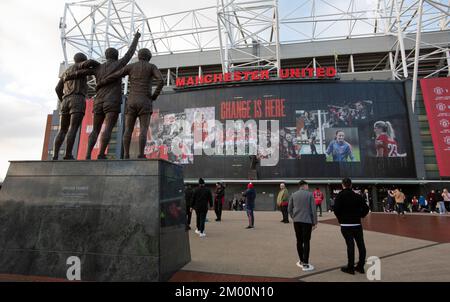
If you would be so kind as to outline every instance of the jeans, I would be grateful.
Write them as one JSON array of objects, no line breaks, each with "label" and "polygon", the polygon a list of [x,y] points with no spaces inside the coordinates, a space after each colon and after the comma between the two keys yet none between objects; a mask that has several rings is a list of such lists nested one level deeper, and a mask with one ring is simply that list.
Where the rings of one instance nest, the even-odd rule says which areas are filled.
[{"label": "jeans", "polygon": [[297,244],[297,250],[299,258],[302,263],[309,264],[310,244],[311,235],[312,231],[312,224],[305,223],[299,222],[294,222],[294,228],[296,236]]},{"label": "jeans", "polygon": [[348,268],[353,269],[354,267],[355,257],[354,245],[355,241],[358,248],[359,258],[358,267],[364,267],[366,255],[366,250],[363,235],[363,231],[362,226],[353,226],[351,227],[341,227],[341,232],[345,240],[347,246]]},{"label": "jeans", "polygon": [[247,210],[247,214],[249,221],[249,226],[253,227],[254,225],[254,209],[252,207],[248,207]]},{"label": "jeans", "polygon": [[444,201],[440,201],[439,204],[440,214],[442,214],[446,213],[445,203]]},{"label": "jeans", "polygon": [[206,217],[207,216],[207,212],[200,211],[196,211],[197,221],[197,229],[202,233],[204,233]]}]

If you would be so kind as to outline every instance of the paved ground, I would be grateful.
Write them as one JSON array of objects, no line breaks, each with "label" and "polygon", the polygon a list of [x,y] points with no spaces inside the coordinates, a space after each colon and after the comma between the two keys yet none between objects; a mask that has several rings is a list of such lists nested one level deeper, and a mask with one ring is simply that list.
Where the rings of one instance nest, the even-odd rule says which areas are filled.
[{"label": "paved ground", "polygon": [[[247,222],[245,212],[233,212],[225,211],[221,222],[214,222],[215,215],[212,211],[208,215],[209,221],[206,225],[207,238],[200,238],[194,232],[195,227],[189,232],[192,261],[172,277],[171,281],[197,282],[201,281],[268,282],[355,281],[368,282],[365,275],[359,274],[352,276],[341,272],[340,267],[346,264],[346,247],[336,220],[332,213],[324,213],[317,228],[312,234],[310,262],[317,268],[307,274],[295,265],[298,260],[293,224],[284,224],[280,222],[282,215],[278,212],[255,212],[255,229],[245,229]],[[381,281],[417,282],[422,281],[450,281],[450,216],[442,216],[430,214],[411,214],[403,218],[394,214],[372,213],[364,221],[364,233],[368,256],[378,256],[381,260]],[[0,281],[41,281],[45,282],[64,281],[45,277],[6,275],[0,275]]]},{"label": "paved ground", "polygon": [[[208,213],[209,221],[206,225],[207,238],[200,238],[191,230],[190,235],[192,261],[173,277],[172,281],[281,281],[289,280],[296,281],[368,281],[365,275],[358,274],[353,276],[340,272],[340,267],[346,263],[346,247],[333,213],[325,213],[318,228],[312,234],[310,262],[317,268],[313,272],[305,273],[295,265],[298,260],[293,224],[284,224],[280,222],[282,215],[278,212],[255,212],[255,229],[246,230],[247,220],[244,212],[231,212],[225,211],[221,222],[214,222],[214,212]],[[372,213],[364,221],[367,256],[376,256],[381,258],[381,281],[450,281],[450,216],[441,216],[429,214],[410,215],[404,218],[394,214]]]}]

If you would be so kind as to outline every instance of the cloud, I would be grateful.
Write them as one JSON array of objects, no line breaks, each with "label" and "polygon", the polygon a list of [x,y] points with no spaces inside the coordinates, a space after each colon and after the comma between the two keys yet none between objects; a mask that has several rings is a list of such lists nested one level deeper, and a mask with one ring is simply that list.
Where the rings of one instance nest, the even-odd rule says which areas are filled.
[{"label": "cloud", "polygon": [[[1,16],[0,21],[0,39],[1,43],[0,54],[0,181],[6,174],[9,160],[39,160],[41,155],[47,115],[55,108],[57,99],[54,90],[57,83],[60,64],[63,60],[63,54],[60,40],[59,21],[64,12],[64,1],[58,0],[44,0],[40,1],[26,0],[1,0],[0,5]],[[198,0],[194,2],[189,2],[182,0],[171,0],[169,5],[163,2],[147,1],[137,1],[147,16],[153,16],[202,7],[216,5],[216,0]]]},{"label": "cloud", "polygon": [[58,20],[63,8],[61,1],[47,1],[49,5],[44,5],[40,2],[28,1],[2,1],[0,5],[0,11],[2,11],[2,18],[0,18],[0,38],[2,45],[0,56],[0,74],[3,80],[0,84],[1,91],[7,90],[11,92],[20,91],[24,94],[41,98],[54,98],[53,89],[56,84],[59,69],[59,65],[62,60],[62,53],[59,39]]},{"label": "cloud", "polygon": [[54,91],[58,78],[59,65],[62,60],[62,54],[58,30],[59,18],[63,14],[64,2],[57,0],[37,1],[15,0],[2,0],[0,4],[2,15],[0,19],[0,40],[2,44],[0,51],[0,180],[5,176],[8,166],[8,160],[40,159],[44,137],[46,117],[56,105],[56,96]]},{"label": "cloud", "polygon": [[39,160],[41,155],[45,130],[47,113],[51,111],[52,105],[44,102],[39,103],[22,96],[18,97],[13,95],[0,92],[0,180],[6,175],[8,164],[8,160]]}]

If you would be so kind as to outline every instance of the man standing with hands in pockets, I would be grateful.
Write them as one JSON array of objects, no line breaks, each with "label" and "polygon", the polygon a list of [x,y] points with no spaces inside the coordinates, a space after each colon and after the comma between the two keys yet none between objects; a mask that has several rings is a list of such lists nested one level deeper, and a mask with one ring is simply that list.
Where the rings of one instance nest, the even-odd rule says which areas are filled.
[{"label": "man standing with hands in pockets", "polygon": [[[341,227],[341,232],[345,240],[347,247],[348,265],[341,268],[342,272],[354,275],[356,271],[360,273],[365,273],[364,269],[366,254],[366,250],[363,235],[363,230],[361,222],[361,218],[363,218],[369,213],[369,207],[361,196],[352,190],[352,182],[350,178],[346,178],[342,180],[343,190],[336,196],[334,212],[338,220]],[[355,267],[355,254],[354,249],[355,241],[358,248],[359,256],[359,262]]]},{"label": "man standing with hands in pockets", "polygon": [[303,271],[310,271],[314,270],[314,266],[309,263],[310,245],[311,233],[317,226],[317,216],[314,198],[312,193],[308,191],[308,186],[307,182],[303,180],[299,182],[299,190],[292,194],[289,200],[288,211],[294,223],[294,227],[297,241],[297,251],[299,256],[299,260],[296,264],[297,266],[302,268]]}]

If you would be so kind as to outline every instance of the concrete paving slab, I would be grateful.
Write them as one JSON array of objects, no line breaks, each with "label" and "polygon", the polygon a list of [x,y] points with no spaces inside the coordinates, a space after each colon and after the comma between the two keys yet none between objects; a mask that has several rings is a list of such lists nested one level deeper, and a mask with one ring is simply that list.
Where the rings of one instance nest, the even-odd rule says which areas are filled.
[{"label": "concrete paving slab", "polygon": [[[280,213],[274,212],[255,212],[255,229],[246,230],[247,220],[245,212],[235,212],[225,211],[221,222],[215,222],[215,216],[213,212],[208,213],[209,221],[206,225],[207,238],[200,238],[194,233],[195,223],[192,224],[193,228],[190,232],[190,239],[192,260],[183,270],[224,274],[284,278],[293,278],[303,281],[367,281],[366,275],[352,276],[344,274],[338,269],[346,263],[346,247],[338,226],[332,224],[320,223],[318,228],[312,234],[310,262],[316,267],[315,271],[306,274],[294,264],[298,261],[293,223],[285,224],[280,222]],[[364,231],[367,250],[367,256],[376,256],[382,258],[383,276],[383,281],[427,280],[427,267],[432,268],[443,267],[439,272],[436,278],[444,278],[450,265],[441,253],[450,254],[436,242],[371,231]],[[421,268],[422,279],[409,276],[416,266],[415,261],[406,262],[400,266],[396,260],[400,262],[414,254],[420,260],[423,253],[429,266],[425,265]],[[324,213],[323,221],[335,218],[332,213]],[[196,215],[193,215],[193,223]]]}]

